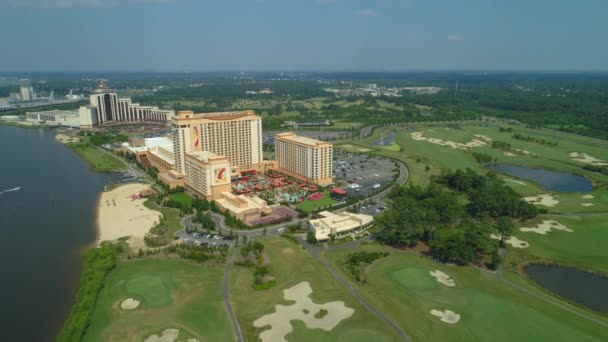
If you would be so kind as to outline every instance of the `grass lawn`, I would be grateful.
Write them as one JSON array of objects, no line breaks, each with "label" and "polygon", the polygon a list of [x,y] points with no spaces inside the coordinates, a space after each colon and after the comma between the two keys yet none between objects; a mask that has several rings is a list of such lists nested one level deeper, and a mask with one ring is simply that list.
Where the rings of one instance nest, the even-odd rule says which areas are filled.
[{"label": "grass lawn", "polygon": [[323,207],[337,203],[338,202],[330,197],[329,191],[325,190],[321,193],[323,193],[323,197],[315,201],[307,199],[296,205],[296,208],[309,212],[316,210]]},{"label": "grass lawn", "polygon": [[358,303],[338,281],[329,274],[321,264],[308,255],[306,251],[283,238],[277,237],[261,240],[264,244],[268,270],[276,279],[277,285],[267,290],[256,291],[250,286],[252,278],[252,272],[247,268],[236,266],[232,270],[230,280],[231,301],[247,341],[256,341],[262,329],[256,329],[252,326],[252,322],[265,315],[273,312],[276,304],[287,304],[283,296],[283,290],[287,289],[304,281],[308,281],[313,291],[311,297],[314,303],[323,303],[333,301],[344,301],[345,305],[355,310],[352,316],[342,321],[331,331],[316,329],[309,329],[301,321],[292,321],[295,330],[285,338],[289,341],[359,341],[363,342],[374,341],[397,341],[398,337],[391,328]]},{"label": "grass lawn", "polygon": [[391,151],[395,151],[399,152],[401,150],[401,146],[399,144],[395,143],[393,143],[393,144],[385,146],[381,146],[377,145],[379,148]]},{"label": "grass lawn", "polygon": [[[179,341],[194,337],[201,341],[235,341],[233,329],[224,305],[222,293],[222,266],[197,265],[177,260],[152,260],[148,259],[120,264],[107,278],[106,286],[100,291],[92,321],[83,340],[88,341],[141,341],[153,334],[159,334],[167,328],[175,328],[180,330]],[[133,298],[140,301],[140,306],[132,310],[121,310],[120,303],[127,298]]]},{"label": "grass lawn", "polygon": [[144,204],[147,208],[161,212],[166,221],[169,228],[168,237],[169,239],[173,238],[175,232],[182,228],[181,223],[181,219],[179,210],[174,208],[168,208],[159,206],[150,199],[149,199],[144,202]]},{"label": "grass lawn", "polygon": [[106,153],[93,145],[77,143],[67,143],[64,145],[71,149],[87,162],[94,171],[103,172],[109,172],[126,169],[126,166],[119,160],[115,157]]},{"label": "grass lawn", "polygon": [[[557,231],[551,231],[544,235],[531,232],[517,232],[518,238],[530,243],[530,248],[520,249],[511,248],[504,266],[514,271],[518,264],[524,261],[539,260],[552,262],[608,273],[608,249],[605,244],[608,239],[608,216],[559,216],[555,215],[548,218],[556,221],[573,230],[573,232]],[[534,224],[525,224],[526,227],[534,227]]]},{"label": "grass lawn", "polygon": [[[406,331],[414,341],[602,341],[605,337],[605,328],[548,304],[497,280],[493,274],[467,267],[447,266],[414,254],[394,253],[390,256],[378,261],[371,267],[367,277],[368,283],[364,285],[353,284],[363,296]],[[429,312],[434,309],[441,310],[449,309],[461,315],[460,321],[454,325],[443,323]],[[437,282],[428,272],[437,269],[445,272],[455,280],[456,287],[447,287]],[[324,254],[334,265],[351,251],[345,250],[335,250]],[[377,249],[382,247],[372,246],[363,246],[364,249]]]},{"label": "grass lawn", "polygon": [[175,193],[170,193],[169,196],[170,200],[172,200],[180,203],[186,206],[191,207],[192,203],[192,197],[184,192],[177,192]]}]

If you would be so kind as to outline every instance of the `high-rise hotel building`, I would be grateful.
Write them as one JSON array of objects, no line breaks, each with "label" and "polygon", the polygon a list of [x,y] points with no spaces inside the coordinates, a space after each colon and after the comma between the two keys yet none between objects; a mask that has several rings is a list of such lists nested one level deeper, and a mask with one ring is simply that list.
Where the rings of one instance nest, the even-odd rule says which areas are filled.
[{"label": "high-rise hotel building", "polygon": [[102,83],[90,97],[90,104],[80,108],[81,126],[85,127],[111,123],[160,122],[169,122],[174,115],[174,111],[161,109],[151,106],[142,106],[136,103],[132,103],[131,98],[119,98],[115,92],[113,92]]},{"label": "high-rise hotel building", "polygon": [[323,186],[333,183],[332,174],[333,144],[327,142],[300,136],[290,132],[275,134],[275,157],[279,165],[279,171],[301,180],[314,183]]},{"label": "high-rise hotel building", "polygon": [[245,111],[205,113],[196,114],[191,111],[179,111],[172,120],[175,163],[176,170],[185,174],[185,165],[186,155],[193,152],[208,151],[218,155],[227,157],[232,167],[243,169],[262,162],[263,158],[262,149],[262,126],[261,117],[257,116],[252,110]]}]

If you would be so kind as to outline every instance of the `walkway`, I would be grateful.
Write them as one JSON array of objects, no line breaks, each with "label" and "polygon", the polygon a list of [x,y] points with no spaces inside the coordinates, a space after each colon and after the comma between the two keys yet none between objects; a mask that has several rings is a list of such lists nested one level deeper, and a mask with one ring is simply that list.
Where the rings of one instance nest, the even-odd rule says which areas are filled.
[{"label": "walkway", "polygon": [[240,248],[236,247],[232,252],[229,259],[226,263],[223,279],[223,292],[224,302],[228,313],[230,317],[237,340],[237,342],[243,342],[244,340],[240,326],[237,318],[232,309],[230,301],[229,283],[230,277],[230,273],[234,260],[235,255],[239,253]]}]

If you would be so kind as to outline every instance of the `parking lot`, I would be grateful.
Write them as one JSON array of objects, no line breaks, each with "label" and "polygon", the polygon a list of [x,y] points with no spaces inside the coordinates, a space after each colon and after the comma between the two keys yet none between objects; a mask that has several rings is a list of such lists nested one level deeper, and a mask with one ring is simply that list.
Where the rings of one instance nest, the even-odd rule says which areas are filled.
[{"label": "parking lot", "polygon": [[232,246],[234,242],[230,238],[212,234],[198,233],[187,233],[183,232],[182,234],[178,234],[177,237],[181,243],[192,244],[200,246],[202,245],[215,246],[219,246],[223,245]]},{"label": "parking lot", "polygon": [[335,149],[334,153],[333,170],[336,183],[340,182],[345,183],[345,189],[352,195],[367,197],[386,188],[387,184],[392,181],[398,170],[398,166],[393,160],[378,156],[373,156],[361,154],[354,154]]}]

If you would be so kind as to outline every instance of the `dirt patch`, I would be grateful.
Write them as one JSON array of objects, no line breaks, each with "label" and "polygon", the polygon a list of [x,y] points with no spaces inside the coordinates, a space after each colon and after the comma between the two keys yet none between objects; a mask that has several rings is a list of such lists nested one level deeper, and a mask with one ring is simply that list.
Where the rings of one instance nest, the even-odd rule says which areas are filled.
[{"label": "dirt patch", "polygon": [[[345,306],[343,301],[338,301],[321,304],[313,303],[309,296],[313,292],[309,283],[305,281],[283,291],[285,300],[294,301],[294,305],[275,305],[275,313],[264,315],[252,323],[254,327],[259,328],[270,327],[270,329],[264,330],[259,336],[263,342],[286,341],[285,336],[294,330],[290,322],[292,320],[301,320],[308,328],[315,329],[322,329],[326,331],[330,331],[336,327],[341,321],[348,318],[354,314],[354,310]],[[317,318],[310,313],[319,313],[322,309],[328,312],[321,318]]]},{"label": "dirt patch", "polygon": [[126,310],[132,310],[137,308],[140,304],[140,302],[132,298],[128,298],[123,301],[122,301],[120,305],[121,309]]},{"label": "dirt patch", "polygon": [[[528,242],[521,240],[514,236],[510,236],[505,242],[506,244],[510,244],[512,247],[517,248],[526,248],[530,246]],[[491,238],[496,240],[500,240],[500,236],[493,234],[490,235]]]},{"label": "dirt patch", "polygon": [[568,154],[571,159],[584,163],[599,166],[608,166],[608,162],[596,158],[589,155],[585,153],[577,152],[572,152]]},{"label": "dirt patch", "polygon": [[455,282],[450,276],[443,272],[439,270],[435,270],[429,272],[432,277],[436,278],[437,281],[442,284],[449,287],[453,287],[455,286]]},{"label": "dirt patch", "polygon": [[570,229],[558,222],[553,220],[543,220],[543,222],[539,224],[535,227],[524,227],[520,228],[520,231],[525,232],[532,232],[544,235],[553,230],[559,230],[569,232],[574,231]]},{"label": "dirt patch", "polygon": [[460,314],[458,314],[450,310],[446,310],[442,311],[434,309],[429,312],[433,315],[439,317],[442,322],[450,324],[454,324],[458,322],[461,318]]},{"label": "dirt patch", "polygon": [[556,206],[559,202],[553,195],[549,194],[544,194],[540,195],[537,195],[523,198],[526,202],[533,204],[537,204],[542,205],[548,207],[552,207]]},{"label": "dirt patch", "polygon": [[290,256],[295,254],[295,251],[291,248],[282,248],[281,250],[281,254],[286,256]]}]

